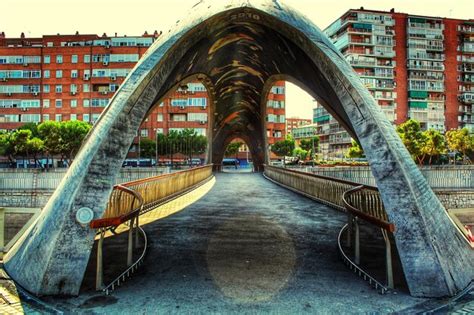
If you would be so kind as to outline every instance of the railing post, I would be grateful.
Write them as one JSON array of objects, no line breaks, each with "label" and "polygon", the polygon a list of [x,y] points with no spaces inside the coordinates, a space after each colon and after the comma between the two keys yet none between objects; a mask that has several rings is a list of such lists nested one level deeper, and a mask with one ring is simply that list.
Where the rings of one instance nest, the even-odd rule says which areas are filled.
[{"label": "railing post", "polygon": [[104,286],[103,281],[103,250],[102,252],[103,246],[103,241],[105,232],[105,228],[100,228],[100,237],[97,248],[97,256],[96,277],[96,289],[97,291],[102,290]]},{"label": "railing post", "polygon": [[349,212],[348,214],[348,226],[347,233],[346,246],[349,247],[351,246],[351,236],[353,228],[353,217]]},{"label": "railing post", "polygon": [[390,240],[388,236],[388,232],[384,229],[381,229],[383,237],[385,242],[386,256],[386,277],[387,285],[390,289],[394,289],[393,272],[392,262],[391,247]]},{"label": "railing post", "polygon": [[357,217],[354,218],[355,234],[355,243],[354,250],[355,262],[358,266],[360,263],[360,235],[358,219]]},{"label": "railing post", "polygon": [[5,210],[4,208],[0,208],[0,259],[3,259],[3,254],[5,243],[4,245],[5,239],[4,240],[5,231],[4,233],[5,225]]},{"label": "railing post", "polygon": [[129,227],[128,243],[127,260],[127,265],[128,267],[132,265],[133,261],[133,230],[134,224],[134,220],[133,216],[130,220]]},{"label": "railing post", "polygon": [[135,247],[137,248],[139,245],[139,215],[137,215],[135,225]]}]

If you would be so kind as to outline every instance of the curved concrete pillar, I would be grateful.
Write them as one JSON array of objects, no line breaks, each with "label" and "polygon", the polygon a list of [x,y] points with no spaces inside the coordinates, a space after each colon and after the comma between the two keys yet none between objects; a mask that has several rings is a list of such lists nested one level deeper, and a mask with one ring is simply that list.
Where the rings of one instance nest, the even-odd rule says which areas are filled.
[{"label": "curved concrete pillar", "polygon": [[[5,268],[12,277],[27,289],[36,294],[78,294],[94,238],[94,231],[75,222],[76,211],[82,207],[92,208],[97,219],[102,215],[115,178],[137,130],[149,109],[173,86],[184,78],[200,73],[206,74],[213,85],[213,103],[212,143],[224,143],[229,134],[238,133],[251,136],[256,157],[265,149],[263,133],[264,125],[262,94],[269,79],[276,76],[291,78],[301,83],[361,142],[370,163],[390,219],[396,226],[395,239],[410,290],[414,296],[439,296],[452,295],[467,285],[474,277],[473,252],[461,237],[401,142],[393,128],[344,58],[314,24],[298,13],[274,0],[263,1],[199,2],[191,11],[191,15],[156,41],[126,79],[92,130],[76,159],[36,223],[15,246],[5,259]],[[223,148],[213,147],[212,157],[219,155],[213,151]]]}]

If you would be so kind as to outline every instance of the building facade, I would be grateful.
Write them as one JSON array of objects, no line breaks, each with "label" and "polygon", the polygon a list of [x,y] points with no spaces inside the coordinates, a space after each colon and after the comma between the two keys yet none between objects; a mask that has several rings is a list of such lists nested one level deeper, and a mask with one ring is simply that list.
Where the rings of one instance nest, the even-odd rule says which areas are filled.
[{"label": "building facade", "polygon": [[307,119],[295,117],[289,117],[291,118],[286,118],[286,134],[292,134],[292,130],[295,128],[310,124],[312,123],[312,120],[311,119]]},{"label": "building facade", "polygon": [[[141,36],[130,36],[84,35],[77,33],[73,35],[48,35],[38,38],[26,38],[23,33],[20,38],[7,38],[4,33],[0,33],[0,130],[13,130],[28,122],[39,123],[50,120],[60,121],[69,120],[79,120],[94,123],[128,74],[148,48],[160,34],[156,31],[150,35],[146,33]],[[138,133],[139,137],[155,138],[157,133],[167,133],[171,130],[180,130],[186,128],[193,128],[200,134],[207,135],[208,127],[209,100],[205,86],[199,82],[193,82],[181,86],[155,106],[148,118],[144,121]],[[271,144],[285,137],[285,82],[277,82],[272,88],[268,97],[266,118],[268,142]],[[137,151],[138,136],[131,150]]]},{"label": "building facade", "polygon": [[324,160],[337,159],[343,158],[346,151],[350,148],[352,139],[348,133],[329,113],[325,108],[316,102],[316,106],[313,110],[313,123],[316,133],[319,138],[319,150],[320,158]]},{"label": "building facade", "polygon": [[454,128],[466,127],[474,132],[474,121],[472,107],[474,96],[474,20],[464,20],[410,15],[405,13],[366,10],[362,8],[358,10],[351,9],[334,22],[324,31],[353,67],[390,121],[398,125],[410,118],[418,120],[424,129],[432,128],[442,132]]}]

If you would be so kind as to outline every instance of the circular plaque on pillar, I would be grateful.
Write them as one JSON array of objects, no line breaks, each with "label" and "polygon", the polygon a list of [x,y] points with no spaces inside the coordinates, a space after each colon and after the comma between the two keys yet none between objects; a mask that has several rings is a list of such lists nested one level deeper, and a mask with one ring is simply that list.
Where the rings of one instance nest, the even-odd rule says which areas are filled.
[{"label": "circular plaque on pillar", "polygon": [[80,224],[84,226],[85,226],[91,222],[94,216],[93,210],[87,207],[83,207],[79,209],[78,209],[76,213],[76,221]]}]

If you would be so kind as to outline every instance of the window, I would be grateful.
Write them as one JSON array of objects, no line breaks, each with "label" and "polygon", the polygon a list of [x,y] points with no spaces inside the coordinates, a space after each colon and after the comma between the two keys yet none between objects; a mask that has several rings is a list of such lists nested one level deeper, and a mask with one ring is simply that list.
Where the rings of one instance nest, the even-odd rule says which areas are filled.
[{"label": "window", "polygon": [[43,58],[43,63],[48,64],[50,64],[50,55],[44,55]]},{"label": "window", "polygon": [[72,121],[76,121],[77,119],[77,114],[70,114],[70,120]]},{"label": "window", "polygon": [[143,137],[148,137],[148,129],[141,129],[140,132],[140,136]]},{"label": "window", "polygon": [[107,105],[109,101],[109,99],[92,99],[91,104],[92,107],[103,107],[107,106]]},{"label": "window", "polygon": [[83,92],[89,92],[90,90],[89,84],[83,84]]},{"label": "window", "polygon": [[90,105],[90,100],[88,99],[83,99],[83,107],[89,107]]},{"label": "window", "polygon": [[56,93],[62,93],[62,85],[56,85],[55,90]]},{"label": "window", "polygon": [[71,70],[71,78],[77,78],[78,76],[78,70]]},{"label": "window", "polygon": [[77,107],[77,99],[71,99],[70,102],[70,107],[74,108]]},{"label": "window", "polygon": [[62,70],[56,70],[56,78],[62,78]]},{"label": "window", "polygon": [[49,114],[43,114],[42,120],[45,121],[49,121]]},{"label": "window", "polygon": [[58,64],[62,64],[63,62],[63,56],[61,55],[56,55],[56,63]]},{"label": "window", "polygon": [[90,55],[84,55],[84,63],[90,63]]},{"label": "window", "polygon": [[186,114],[171,114],[171,121],[186,121],[186,117],[187,118]]},{"label": "window", "polygon": [[89,114],[83,114],[83,121],[88,122],[90,121]]},{"label": "window", "polygon": [[46,78],[50,78],[50,70],[44,70],[43,73],[43,77]]},{"label": "window", "polygon": [[43,99],[43,107],[45,108],[49,108],[50,106],[50,100],[48,99]]},{"label": "window", "polygon": [[53,42],[47,42],[47,47],[53,47]]},{"label": "window", "polygon": [[72,55],[71,58],[71,63],[77,63],[78,61],[78,55]]},{"label": "window", "polygon": [[62,119],[62,114],[56,114],[55,117],[56,122],[57,121],[61,121]]},{"label": "window", "polygon": [[205,113],[188,113],[187,116],[187,120],[190,121],[202,121],[206,122],[207,120],[207,114]]},{"label": "window", "polygon": [[61,108],[62,106],[62,100],[60,99],[56,99],[55,102],[55,107],[57,108]]},{"label": "window", "polygon": [[77,85],[75,84],[71,84],[70,87],[70,92],[73,93],[77,93]]},{"label": "window", "polygon": [[40,122],[41,116],[40,114],[23,114],[21,115],[20,116],[20,121],[23,122],[27,123],[28,122]]},{"label": "window", "polygon": [[49,93],[50,91],[50,85],[43,85],[43,92],[45,93]]},{"label": "window", "polygon": [[100,114],[92,114],[92,118],[91,122],[94,123],[99,119]]},{"label": "window", "polygon": [[162,122],[163,120],[163,114],[157,114],[157,120],[158,122]]}]

